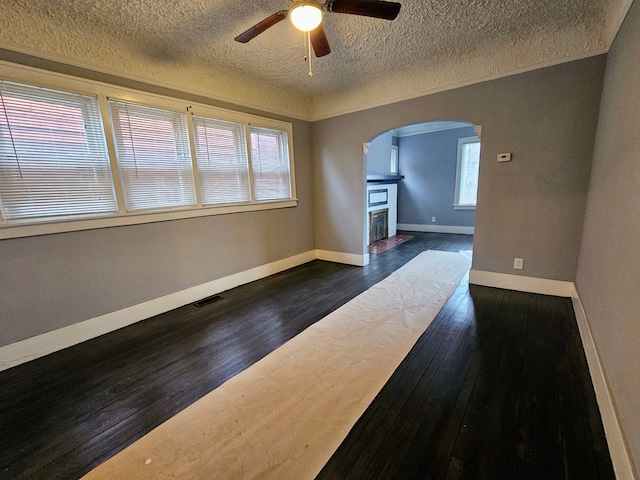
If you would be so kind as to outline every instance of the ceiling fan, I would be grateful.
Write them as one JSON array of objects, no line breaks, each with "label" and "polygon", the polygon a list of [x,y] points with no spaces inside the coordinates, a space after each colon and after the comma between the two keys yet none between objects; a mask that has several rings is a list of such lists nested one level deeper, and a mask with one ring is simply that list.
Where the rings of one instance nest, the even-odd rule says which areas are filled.
[{"label": "ceiling fan", "polygon": [[378,0],[329,0],[323,4],[305,0],[294,0],[294,6],[289,10],[281,10],[271,15],[234,38],[241,43],[246,43],[289,16],[295,27],[304,32],[308,32],[310,44],[313,48],[316,57],[323,57],[331,52],[327,36],[321,23],[324,11],[357,15],[390,20],[394,20],[397,16],[401,7],[400,3]]}]

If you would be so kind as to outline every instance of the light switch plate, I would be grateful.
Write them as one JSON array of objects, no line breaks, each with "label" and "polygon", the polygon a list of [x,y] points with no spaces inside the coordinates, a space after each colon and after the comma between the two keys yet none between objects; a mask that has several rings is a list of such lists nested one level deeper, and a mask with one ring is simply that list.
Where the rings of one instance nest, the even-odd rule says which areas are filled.
[{"label": "light switch plate", "polygon": [[497,161],[500,162],[507,162],[511,161],[511,153],[501,153],[497,155]]}]

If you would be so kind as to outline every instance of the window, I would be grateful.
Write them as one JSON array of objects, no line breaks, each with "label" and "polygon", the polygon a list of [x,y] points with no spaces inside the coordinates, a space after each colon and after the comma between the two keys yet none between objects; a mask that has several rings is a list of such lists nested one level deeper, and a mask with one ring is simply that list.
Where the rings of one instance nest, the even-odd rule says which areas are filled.
[{"label": "window", "polygon": [[117,157],[127,211],[196,206],[196,200],[193,169],[190,151],[186,115],[182,113],[124,102],[109,100]]},{"label": "window", "polygon": [[296,206],[292,143],[292,127],[290,123],[134,90],[29,68],[5,65],[0,83],[0,239],[19,237],[223,214],[256,211]]},{"label": "window", "polygon": [[395,145],[391,145],[390,156],[390,173],[394,175],[396,175],[399,173],[398,158],[399,151],[399,147]]},{"label": "window", "polygon": [[254,196],[257,201],[287,199],[291,198],[291,189],[287,134],[283,131],[251,126],[250,130],[251,140],[251,162],[254,184]]},{"label": "window", "polygon": [[0,81],[0,202],[2,217],[6,223],[117,214],[117,205],[114,193],[109,162],[97,98],[93,97]]},{"label": "window", "polygon": [[196,156],[202,201],[204,205],[248,202],[251,200],[245,128],[243,124],[219,120],[198,116],[192,116]]},{"label": "window", "polygon": [[477,137],[467,137],[458,139],[458,153],[454,209],[475,209],[476,205],[478,184],[480,152],[481,142]]}]

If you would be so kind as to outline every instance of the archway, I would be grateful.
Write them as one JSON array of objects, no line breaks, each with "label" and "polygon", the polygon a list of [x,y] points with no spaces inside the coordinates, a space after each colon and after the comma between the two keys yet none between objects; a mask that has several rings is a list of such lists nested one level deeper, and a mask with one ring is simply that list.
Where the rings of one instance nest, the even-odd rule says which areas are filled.
[{"label": "archway", "polygon": [[391,245],[404,239],[399,236],[393,241],[398,232],[430,232],[474,234],[480,152],[481,127],[468,122],[447,120],[443,121],[433,121],[397,127],[378,134],[365,144],[364,160],[367,177],[367,188],[365,200],[365,248],[370,253],[379,253],[381,245],[375,245],[382,240]]}]

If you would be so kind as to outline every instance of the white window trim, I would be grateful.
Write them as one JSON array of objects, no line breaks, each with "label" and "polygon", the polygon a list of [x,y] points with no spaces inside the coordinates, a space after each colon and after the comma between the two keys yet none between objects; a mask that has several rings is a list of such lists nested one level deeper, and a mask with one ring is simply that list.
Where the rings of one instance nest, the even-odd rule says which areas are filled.
[{"label": "white window trim", "polygon": [[453,204],[454,210],[476,210],[476,205],[464,204]]},{"label": "white window trim", "polygon": [[469,137],[463,137],[458,139],[457,161],[456,172],[455,194],[453,206],[454,210],[476,210],[476,204],[461,204],[457,202],[460,197],[460,184],[461,174],[462,150],[462,146],[467,143],[479,143],[480,139],[476,136]]},{"label": "white window trim", "polygon": [[399,147],[395,145],[391,145],[390,156],[390,173],[393,175],[398,175],[399,173]]},{"label": "white window trim", "polygon": [[187,111],[193,114],[286,131],[288,138],[289,160],[291,184],[291,198],[277,201],[257,201],[253,198],[250,203],[209,206],[202,206],[200,202],[197,207],[149,212],[126,213],[124,207],[120,182],[114,180],[119,209],[118,215],[78,219],[6,224],[0,222],[0,239],[6,239],[120,226],[133,225],[148,223],[226,214],[294,207],[298,204],[296,189],[293,146],[293,131],[291,123],[168,97],[47,71],[0,60],[0,77],[5,80],[37,86],[90,95],[97,95],[101,106],[101,111],[109,154],[112,166],[117,165],[111,130],[111,124],[106,106],[106,97],[139,104],[179,111]]}]

